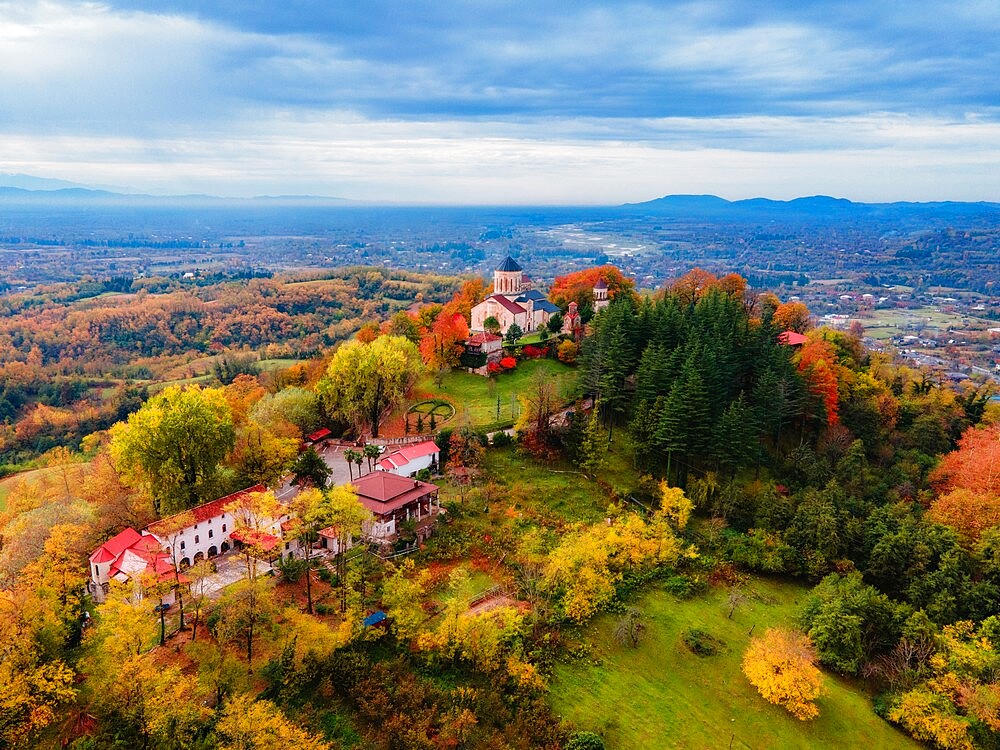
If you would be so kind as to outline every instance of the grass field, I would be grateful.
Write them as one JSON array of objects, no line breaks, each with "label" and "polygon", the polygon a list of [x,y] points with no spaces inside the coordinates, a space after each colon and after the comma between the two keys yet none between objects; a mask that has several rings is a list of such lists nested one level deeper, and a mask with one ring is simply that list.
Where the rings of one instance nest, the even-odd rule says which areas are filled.
[{"label": "grass field", "polygon": [[[482,425],[515,418],[520,413],[516,395],[527,393],[536,374],[540,374],[555,381],[560,394],[571,395],[575,389],[577,378],[577,370],[550,358],[520,362],[515,370],[500,375],[493,379],[460,371],[452,371],[443,377],[440,388],[436,386],[431,376],[423,376],[414,390],[414,401],[438,398],[453,403],[459,418],[467,414],[472,425]],[[497,418],[498,400],[500,414]]]},{"label": "grass field", "polygon": [[[580,472],[576,466],[562,459],[544,462],[518,454],[514,447],[487,450],[484,466],[486,474],[507,488],[505,495],[512,509],[553,521],[595,521],[605,517],[610,498],[606,489]],[[629,472],[625,456],[619,452],[609,457],[606,469],[599,474],[621,494],[630,492],[638,478],[634,472]]]},{"label": "grass field", "polygon": [[876,339],[883,340],[899,335],[921,335],[930,336],[939,335],[949,330],[983,329],[992,324],[988,320],[958,313],[947,312],[935,307],[925,307],[913,309],[875,309],[869,318],[860,319],[865,328],[866,335]]},{"label": "grass field", "polygon": [[[748,588],[756,593],[729,621],[724,588],[683,601],[660,589],[649,590],[633,604],[643,612],[647,627],[640,645],[634,649],[616,644],[613,638],[616,615],[601,616],[584,630],[580,640],[591,645],[590,654],[556,667],[550,693],[554,711],[578,728],[596,731],[605,737],[609,750],[637,750],[641,748],[867,748],[885,750],[922,747],[875,715],[864,689],[826,673],[826,694],[819,699],[820,717],[810,722],[800,722],[781,708],[765,702],[743,677],[740,664],[752,626],[758,635],[769,626],[793,626],[806,588],[793,584],[754,579]],[[728,650],[712,657],[697,657],[681,641],[682,632],[694,626],[708,631],[725,643]]]},{"label": "grass field", "polygon": [[44,484],[53,486],[57,491],[65,489],[65,483],[69,484],[71,492],[75,492],[76,488],[85,476],[89,463],[82,463],[69,466],[64,477],[62,468],[56,467],[47,467],[22,472],[0,479],[0,511],[6,509],[7,498],[12,490],[22,482],[32,485]]}]

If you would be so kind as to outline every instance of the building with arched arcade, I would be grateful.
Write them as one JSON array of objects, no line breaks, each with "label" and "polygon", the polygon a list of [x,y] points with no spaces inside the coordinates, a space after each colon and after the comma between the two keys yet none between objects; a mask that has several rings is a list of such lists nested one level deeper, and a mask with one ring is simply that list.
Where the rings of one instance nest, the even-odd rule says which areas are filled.
[{"label": "building with arched arcade", "polygon": [[[154,575],[160,579],[175,579],[175,570],[182,570],[204,559],[211,559],[240,545],[238,530],[247,527],[247,519],[236,519],[231,508],[249,495],[266,491],[265,485],[257,485],[217,499],[179,514],[156,521],[140,532],[127,528],[95,550],[89,558],[90,578],[88,588],[97,601],[102,601],[113,579],[122,583],[144,575]],[[286,514],[273,519],[261,519],[254,525],[274,539],[276,556],[286,557],[296,553],[298,546],[295,540],[282,541],[282,526],[290,517]]]}]

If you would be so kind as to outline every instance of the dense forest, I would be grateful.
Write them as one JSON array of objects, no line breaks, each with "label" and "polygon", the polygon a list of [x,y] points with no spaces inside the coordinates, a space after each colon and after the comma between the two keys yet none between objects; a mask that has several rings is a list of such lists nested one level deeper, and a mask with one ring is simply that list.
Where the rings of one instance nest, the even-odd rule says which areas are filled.
[{"label": "dense forest", "polygon": [[93,296],[80,298],[88,282],[39,288],[31,292],[0,297],[0,464],[18,465],[60,445],[78,448],[83,437],[129,415],[148,395],[147,387],[213,374],[219,361],[313,357],[350,336],[367,321],[384,318],[420,299],[443,302],[458,288],[458,279],[369,268],[356,268],[330,273],[223,281],[173,278],[111,279],[104,290],[91,289]]},{"label": "dense forest", "polygon": [[[180,579],[111,588],[108,601],[96,609],[84,592],[87,554],[109,536],[257,482],[273,487],[291,472],[303,489],[287,508],[296,537],[311,545],[324,526],[359,535],[364,523],[350,486],[326,487],[329,472],[313,451],[298,452],[302,434],[321,425],[362,434],[410,402],[419,378],[439,396],[459,399],[455,343],[466,331],[457,321],[485,291],[478,281],[426,290],[452,299],[409,316],[373,294],[379,317],[330,353],[330,327],[302,334],[322,357],[273,374],[220,370],[214,386],[172,385],[135,403],[83,443],[89,459],[80,482],[69,479],[81,456],[57,450],[49,484],[15,486],[0,519],[1,746],[270,748],[276,745],[315,748],[602,748],[599,734],[559,721],[548,690],[559,664],[588,658],[580,642],[593,619],[611,614],[621,648],[636,648],[645,627],[634,598],[654,588],[683,600],[723,587],[731,619],[752,576],[809,583],[794,632],[766,631],[747,648],[742,671],[762,696],[804,722],[823,712],[818,665],[862,681],[874,694],[873,711],[921,741],[942,748],[997,748],[1000,738],[1000,485],[996,470],[1000,425],[984,391],[954,391],[863,347],[855,334],[814,327],[806,306],[748,290],[744,278],[695,271],[644,297],[611,267],[598,271],[613,290],[611,305],[591,318],[574,365],[553,359],[567,347],[547,347],[551,361],[519,393],[516,445],[501,431],[490,442],[465,415],[436,434],[442,450],[439,483],[449,519],[413,556],[388,559],[364,547],[324,568],[308,558],[278,565],[276,579],[252,573],[212,600],[196,593],[209,570],[193,565],[178,621],[152,609]],[[307,296],[299,313],[252,301],[297,299],[304,285],[257,279],[209,299],[187,297],[218,331],[232,330],[226,314],[252,304],[263,314],[313,320]],[[11,337],[15,357],[40,356],[39,367],[58,367],[63,354]],[[561,304],[593,286],[593,272],[558,279]],[[473,580],[486,581],[496,606],[482,610],[468,596]],[[500,411],[501,372],[483,388],[488,409]],[[362,277],[310,282],[324,289],[360,289]],[[124,348],[104,343],[109,368],[130,366]],[[365,627],[363,618],[376,610],[389,613],[388,629]],[[574,388],[558,390],[554,371],[573,375]],[[808,686],[792,697],[781,671]],[[393,280],[366,270],[362,276],[382,289]],[[712,650],[711,636],[696,635],[690,649]],[[375,454],[350,451],[345,457],[360,467]],[[253,500],[277,514],[273,493]],[[524,358],[513,369],[543,364]]]}]

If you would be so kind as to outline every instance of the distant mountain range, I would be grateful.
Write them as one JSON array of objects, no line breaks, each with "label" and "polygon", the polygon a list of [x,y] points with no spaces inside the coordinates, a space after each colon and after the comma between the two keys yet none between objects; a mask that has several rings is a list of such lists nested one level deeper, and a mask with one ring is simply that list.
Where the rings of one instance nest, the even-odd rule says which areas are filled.
[{"label": "distant mountain range", "polygon": [[939,218],[953,216],[957,218],[991,216],[1000,218],[1000,203],[982,202],[956,202],[950,201],[926,202],[859,203],[845,199],[819,195],[785,201],[759,198],[730,201],[714,195],[669,195],[654,200],[620,206],[622,210],[637,214],[712,219],[785,218],[810,219],[840,219],[861,218],[893,220],[902,217],[933,216]]},{"label": "distant mountain range", "polygon": [[[800,221],[849,221],[853,219],[896,221],[933,218],[937,220],[961,219],[1000,220],[1000,203],[982,202],[917,202],[863,203],[821,195],[798,198],[786,201],[758,198],[730,201],[714,195],[692,195],[678,194],[664,196],[653,200],[616,206],[579,208],[585,210],[677,219],[749,221],[785,220]],[[35,206],[55,205],[181,206],[245,206],[249,205],[288,206],[372,207],[373,202],[355,201],[343,198],[308,195],[259,196],[250,198],[231,198],[199,194],[161,196],[97,188],[63,180],[0,172],[0,205]]]},{"label": "distant mountain range", "polygon": [[341,198],[316,196],[257,196],[249,198],[227,198],[200,194],[160,196],[144,194],[122,193],[78,187],[39,190],[0,186],[0,203],[22,205],[139,205],[146,206],[169,205],[243,205],[257,203],[299,205],[309,204],[322,205],[354,205],[353,201]]},{"label": "distant mountain range", "polygon": [[31,175],[0,172],[0,203],[24,205],[67,204],[163,205],[208,204],[212,205],[233,204],[239,205],[256,202],[296,205],[310,204],[321,205],[349,205],[355,202],[343,198],[305,195],[258,196],[250,198],[228,198],[201,194],[160,196],[131,192],[124,189],[103,189],[57,179],[35,177]]}]

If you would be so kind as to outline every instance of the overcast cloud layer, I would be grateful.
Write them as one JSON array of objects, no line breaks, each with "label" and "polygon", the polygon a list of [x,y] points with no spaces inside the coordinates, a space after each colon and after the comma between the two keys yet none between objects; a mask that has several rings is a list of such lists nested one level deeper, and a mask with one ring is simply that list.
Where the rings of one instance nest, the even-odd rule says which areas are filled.
[{"label": "overcast cloud layer", "polygon": [[731,198],[829,193],[859,200],[1000,200],[1000,3],[722,2],[672,3],[427,1],[261,3],[194,0],[157,3],[0,2],[0,170],[92,183],[125,185],[147,192],[241,195],[310,193],[368,200],[453,203],[619,203],[679,192],[711,192]]}]

